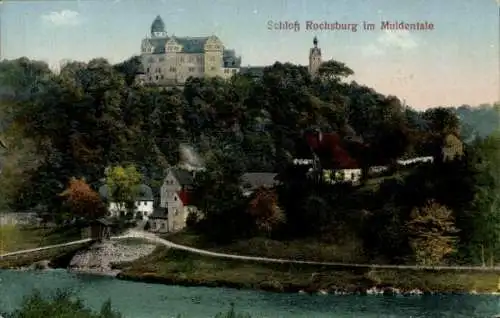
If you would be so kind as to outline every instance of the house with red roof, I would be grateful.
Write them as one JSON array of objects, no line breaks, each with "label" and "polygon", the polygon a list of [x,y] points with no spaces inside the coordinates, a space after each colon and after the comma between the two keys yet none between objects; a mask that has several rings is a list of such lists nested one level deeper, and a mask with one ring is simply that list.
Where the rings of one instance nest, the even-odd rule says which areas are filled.
[{"label": "house with red roof", "polygon": [[194,172],[177,167],[173,167],[168,170],[160,190],[160,204],[150,217],[149,226],[150,231],[163,233],[170,232],[175,232],[181,230],[186,227],[186,223],[188,216],[192,213],[199,214],[197,208],[193,205],[191,196],[194,183]]},{"label": "house with red roof", "polygon": [[314,165],[316,169],[321,169],[323,173],[323,180],[330,183],[345,182],[355,183],[359,182],[362,176],[362,171],[360,166],[356,159],[353,158],[345,148],[344,144],[345,142],[339,134],[334,132],[328,133],[324,133],[318,130],[310,130],[305,133],[305,140],[313,156],[315,162]]}]

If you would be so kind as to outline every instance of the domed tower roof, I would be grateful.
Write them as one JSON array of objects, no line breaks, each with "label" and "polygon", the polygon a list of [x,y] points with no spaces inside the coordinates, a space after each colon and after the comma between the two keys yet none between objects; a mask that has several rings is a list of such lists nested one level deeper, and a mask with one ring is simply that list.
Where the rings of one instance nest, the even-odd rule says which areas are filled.
[{"label": "domed tower roof", "polygon": [[161,17],[158,15],[153,22],[151,26],[151,34],[152,36],[159,33],[165,33],[165,25]]}]

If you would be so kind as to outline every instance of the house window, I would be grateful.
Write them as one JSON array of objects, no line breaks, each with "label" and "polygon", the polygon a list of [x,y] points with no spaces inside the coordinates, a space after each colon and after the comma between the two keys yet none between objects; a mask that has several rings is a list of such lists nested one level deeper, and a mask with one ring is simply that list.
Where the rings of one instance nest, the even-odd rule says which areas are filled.
[{"label": "house window", "polygon": [[224,69],[224,73],[227,73],[225,74],[229,73],[229,69]]},{"label": "house window", "polygon": [[234,75],[236,73],[236,69],[233,69],[232,72]]},{"label": "house window", "polygon": [[194,72],[195,70],[195,68],[193,67],[189,67],[188,71],[189,69],[189,72]]},{"label": "house window", "polygon": [[148,74],[150,72],[150,68],[147,68],[146,71]]},{"label": "house window", "polygon": [[178,209],[176,208],[174,208],[174,215],[177,216],[178,214]]},{"label": "house window", "polygon": [[170,72],[176,72],[176,68],[174,67],[170,67]]}]

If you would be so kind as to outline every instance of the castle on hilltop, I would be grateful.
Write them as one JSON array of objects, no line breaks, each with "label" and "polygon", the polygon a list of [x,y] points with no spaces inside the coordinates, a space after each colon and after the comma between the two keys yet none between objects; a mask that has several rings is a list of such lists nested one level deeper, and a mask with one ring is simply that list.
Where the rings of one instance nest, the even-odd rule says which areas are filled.
[{"label": "castle on hilltop", "polygon": [[[241,67],[241,57],[236,55],[235,50],[227,49],[219,38],[215,35],[204,37],[180,37],[173,35],[168,35],[162,18],[158,15],[151,24],[150,35],[143,39],[141,45],[141,55],[142,69],[138,75],[138,82],[148,84],[154,84],[162,86],[182,86],[189,77],[214,77],[218,76],[226,79],[238,73],[244,73],[259,77],[264,67]],[[313,41],[314,47],[310,49],[308,68],[311,74],[315,75],[321,62],[321,53],[316,36]]]}]

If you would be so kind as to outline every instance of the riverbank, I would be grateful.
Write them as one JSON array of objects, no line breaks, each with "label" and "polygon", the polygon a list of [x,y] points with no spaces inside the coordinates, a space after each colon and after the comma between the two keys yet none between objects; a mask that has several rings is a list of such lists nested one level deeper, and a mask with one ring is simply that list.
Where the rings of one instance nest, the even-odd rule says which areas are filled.
[{"label": "riverbank", "polygon": [[113,263],[130,262],[151,254],[157,246],[141,239],[125,239],[121,240],[117,240],[107,241],[100,243],[95,243],[87,249],[77,252],[71,260],[67,267],[70,271],[81,273],[115,276],[120,272],[112,268]]},{"label": "riverbank", "polygon": [[116,276],[120,279],[152,283],[187,286],[225,287],[241,289],[253,289],[276,292],[288,292],[295,293],[299,292],[327,294],[371,294],[375,293],[394,294],[453,293],[485,293],[489,294],[498,292],[499,274],[486,272],[405,270],[391,270],[331,267],[308,265],[261,263],[249,261],[222,259],[197,255],[182,251],[158,247],[152,254],[132,262],[116,264],[114,268],[122,271]]},{"label": "riverbank", "polygon": [[47,266],[51,268],[57,268],[66,267],[70,262],[74,255],[83,250],[87,249],[91,246],[92,242],[84,243],[50,249],[42,250],[24,254],[15,255],[0,257],[0,269],[14,269],[25,268],[39,262],[47,262]]},{"label": "riverbank", "polygon": [[101,243],[91,242],[82,243],[69,246],[57,247],[49,249],[36,251],[29,253],[0,257],[0,269],[38,269],[61,268],[70,270],[71,272],[89,274],[111,276],[115,276],[120,272],[112,269],[112,263],[129,262],[151,254],[157,246],[142,239],[134,238],[128,239],[114,240]]},{"label": "riverbank", "polygon": [[363,296],[350,295],[344,296],[313,295],[303,294],[265,293],[254,290],[244,290],[220,288],[187,287],[159,284],[147,284],[90,275],[75,275],[64,270],[34,271],[22,272],[18,271],[0,270],[0,309],[8,312],[19,308],[24,298],[32,294],[36,288],[49,297],[58,290],[74,288],[75,296],[82,299],[89,308],[99,311],[104,300],[110,299],[113,308],[123,313],[123,318],[194,317],[214,317],[220,312],[229,308],[232,302],[238,312],[245,312],[255,317],[318,318],[329,318],[352,317],[360,318],[389,317],[397,318],[424,317],[485,318],[500,313],[497,296],[477,295],[432,295],[424,297],[403,297]]},{"label": "riverbank", "polygon": [[36,248],[50,245],[54,245],[64,243],[81,239],[81,232],[78,228],[69,226],[63,227],[44,227],[33,225],[17,225],[7,224],[5,225],[0,225],[0,254]]}]

